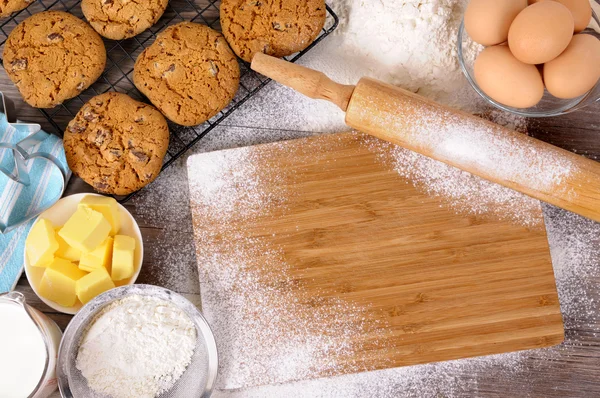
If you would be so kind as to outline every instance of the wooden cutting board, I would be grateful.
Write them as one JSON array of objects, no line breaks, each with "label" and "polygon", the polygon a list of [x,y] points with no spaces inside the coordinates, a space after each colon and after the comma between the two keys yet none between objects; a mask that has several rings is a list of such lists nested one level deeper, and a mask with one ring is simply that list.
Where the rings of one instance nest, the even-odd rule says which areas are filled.
[{"label": "wooden cutting board", "polygon": [[[484,217],[459,215],[405,181],[383,159],[390,147],[374,145],[374,139],[352,132],[196,155],[188,160],[188,168],[203,308],[216,334],[219,348],[226,359],[220,377],[235,380],[221,386],[233,388],[372,369],[402,366],[550,346],[563,341],[563,326],[545,229],[542,225],[532,229]],[[243,362],[250,364],[260,356],[233,343],[238,333],[259,339],[265,330],[253,330],[260,321],[262,304],[238,299],[235,305],[257,308],[235,321],[221,321],[230,307],[220,307],[221,302],[240,292],[244,274],[280,293],[266,301],[288,300],[280,310],[284,319],[288,303],[301,319],[319,310],[318,322],[339,323],[345,315],[336,309],[341,305],[363,311],[362,324],[353,335],[326,333],[328,339],[348,340],[353,348],[328,353],[333,357],[340,354],[335,367],[312,366],[312,371],[283,374],[277,377],[253,377],[253,366],[248,367],[248,377],[237,378]],[[232,288],[231,271],[237,272],[240,286]],[[279,264],[263,253],[277,249]],[[268,363],[258,363],[265,374],[272,373]],[[318,330],[336,330],[325,324],[315,325]],[[279,318],[270,311],[271,323]],[[231,259],[240,259],[239,270]],[[328,307],[330,317],[321,316]]]}]

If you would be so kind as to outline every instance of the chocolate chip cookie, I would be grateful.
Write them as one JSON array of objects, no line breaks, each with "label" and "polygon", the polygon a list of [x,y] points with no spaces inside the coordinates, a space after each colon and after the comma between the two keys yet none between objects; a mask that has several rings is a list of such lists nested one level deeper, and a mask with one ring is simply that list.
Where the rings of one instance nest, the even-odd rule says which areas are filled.
[{"label": "chocolate chip cookie", "polygon": [[159,173],[169,144],[169,131],[166,120],[154,107],[134,100],[125,94],[111,92],[94,97],[85,104],[68,126],[64,134],[64,144],[67,161],[71,170],[99,192],[120,195],[127,195],[140,189],[155,179]]},{"label": "chocolate chip cookie", "polygon": [[169,119],[181,125],[190,126],[201,124],[215,115],[230,103],[238,90],[240,74],[239,66],[236,58],[222,35],[206,26],[189,22],[183,22],[166,29],[158,35],[156,41],[141,53],[134,66],[134,82],[137,88]]},{"label": "chocolate chip cookie", "polygon": [[4,17],[9,15],[15,12],[22,10],[26,8],[36,0],[4,0],[0,2],[0,17]]},{"label": "chocolate chip cookie", "polygon": [[260,52],[277,57],[290,55],[305,49],[316,39],[324,25],[326,17],[326,11],[325,0],[223,0],[220,9],[220,19],[223,33],[236,54],[247,62],[252,62],[253,55]]},{"label": "chocolate chip cookie", "polygon": [[115,40],[120,40],[133,37],[141,33],[155,24],[163,14],[168,4],[168,0],[140,0],[136,1],[124,0],[82,0],[81,7],[84,15],[94,29],[101,35],[107,38]]},{"label": "chocolate chip cookie", "polygon": [[22,22],[9,34],[3,53],[3,65],[9,77],[15,84],[26,102],[32,106],[40,108],[51,108],[81,93],[98,79],[104,69],[106,61],[106,51],[101,38],[87,23],[68,13],[57,11],[48,11],[35,14]]}]

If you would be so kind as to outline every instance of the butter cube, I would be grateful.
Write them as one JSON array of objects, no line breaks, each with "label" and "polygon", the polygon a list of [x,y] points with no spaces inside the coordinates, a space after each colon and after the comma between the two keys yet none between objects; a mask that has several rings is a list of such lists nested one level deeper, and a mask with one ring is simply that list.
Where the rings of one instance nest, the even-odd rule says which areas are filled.
[{"label": "butter cube", "polygon": [[115,287],[115,286],[108,273],[105,269],[101,269],[92,272],[83,277],[76,282],[76,292],[77,296],[82,303],[85,304],[98,295]]},{"label": "butter cube", "polygon": [[75,212],[64,225],[59,234],[69,245],[83,252],[94,250],[97,247],[108,237],[111,229],[111,225],[101,213],[84,206],[78,207]]},{"label": "butter cube", "polygon": [[114,198],[110,197],[101,196],[87,195],[80,201],[79,206],[84,206],[101,213],[111,225],[111,230],[110,234],[114,236],[119,232],[121,225],[121,217],[118,203]]},{"label": "butter cube", "polygon": [[111,276],[114,281],[119,281],[131,277],[134,272],[134,261],[135,239],[131,237],[123,235],[116,235],[114,239]]},{"label": "butter cube", "polygon": [[105,270],[110,273],[111,269],[111,264],[113,245],[113,238],[108,236],[102,244],[92,251],[88,252],[83,252],[79,264],[79,268],[84,271],[91,272],[98,270]]},{"label": "butter cube", "polygon": [[45,219],[39,219],[31,229],[26,240],[26,251],[30,265],[38,267],[44,267],[54,259],[54,253],[59,249],[59,244],[55,237],[55,232],[51,222]]},{"label": "butter cube", "polygon": [[74,264],[67,260],[59,258],[55,258],[52,262],[47,265],[41,280],[38,290],[41,296],[66,307],[74,306],[77,300],[76,290],[76,282],[87,274],[82,271]]},{"label": "butter cube", "polygon": [[56,231],[56,236],[55,236],[59,246],[55,254],[57,258],[58,257],[74,262],[79,262],[81,257],[81,251],[69,245],[59,234],[59,233],[62,228],[57,228]]}]

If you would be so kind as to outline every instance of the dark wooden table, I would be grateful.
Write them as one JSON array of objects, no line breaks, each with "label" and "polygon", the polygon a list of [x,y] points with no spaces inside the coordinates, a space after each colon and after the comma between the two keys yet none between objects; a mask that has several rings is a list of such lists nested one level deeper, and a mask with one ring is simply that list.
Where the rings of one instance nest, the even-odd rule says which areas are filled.
[{"label": "dark wooden table", "polygon": [[[542,352],[530,351],[515,373],[501,367],[477,370],[467,368],[445,377],[422,381],[427,388],[419,392],[419,384],[391,395],[418,396],[482,396],[491,397],[524,396],[547,397],[600,397],[600,324],[597,311],[576,315],[583,318],[566,324],[585,325],[567,328],[565,341],[560,348],[560,353],[550,361]],[[185,161],[180,161],[126,205],[139,222],[147,250],[138,282],[161,285],[183,293],[199,305],[199,290],[189,210],[186,206],[187,192]],[[600,102],[584,110],[562,117],[529,121],[529,132],[537,138],[594,159],[600,159]],[[302,132],[277,132],[239,126],[225,126],[217,129],[196,145],[195,152],[207,151],[307,135]],[[47,314],[64,330],[72,316],[55,312],[37,298],[23,275],[16,289],[25,294],[28,303]],[[17,103],[17,115],[23,120],[45,124],[44,118],[38,111]],[[585,300],[600,302],[600,278],[592,274]],[[8,82],[4,73],[0,72],[0,90],[12,98],[20,98],[13,86]],[[72,178],[66,194],[91,191],[80,179]],[[374,395],[383,382],[393,385],[393,381],[383,378],[379,383],[375,375],[363,383],[373,383]],[[461,387],[449,394],[443,380],[451,380]],[[247,392],[235,392],[233,396],[261,395],[260,388]],[[600,258],[592,258],[594,269],[600,267]],[[228,134],[229,140],[211,139]],[[273,395],[275,390],[267,390],[266,396]],[[176,203],[177,209],[165,208]],[[352,383],[351,375],[347,380]]]}]

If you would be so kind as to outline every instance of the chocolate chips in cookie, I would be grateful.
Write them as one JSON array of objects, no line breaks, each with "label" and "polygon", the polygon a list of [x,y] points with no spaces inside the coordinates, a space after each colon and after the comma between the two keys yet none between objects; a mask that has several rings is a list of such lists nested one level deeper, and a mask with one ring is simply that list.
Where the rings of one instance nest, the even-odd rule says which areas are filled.
[{"label": "chocolate chips in cookie", "polygon": [[224,35],[236,54],[247,62],[251,62],[254,55],[259,52],[278,57],[290,55],[303,50],[311,44],[318,36],[326,21],[326,11],[325,0],[288,0],[284,1],[270,0],[222,0],[220,10],[220,21]]},{"label": "chocolate chips in cookie", "polygon": [[81,93],[99,78],[104,69],[106,61],[106,51],[101,38],[88,24],[69,13],[57,11],[48,11],[35,14],[22,22],[8,35],[3,54],[3,62],[8,75],[18,88],[25,101],[32,106],[42,108],[51,108]]},{"label": "chocolate chips in cookie", "polygon": [[229,104],[236,94],[239,85],[240,73],[237,59],[221,34],[203,25],[189,22],[184,22],[169,27],[159,34],[155,42],[141,53],[134,66],[134,84],[167,118],[180,125],[191,126],[200,124],[214,116]]},{"label": "chocolate chips in cookie", "polygon": [[88,101],[69,124],[64,135],[65,152],[69,166],[73,172],[100,192],[111,194],[126,195],[138,190],[155,179],[159,174],[169,142],[169,132],[166,120],[154,107],[136,101],[124,94],[112,92],[97,96]]},{"label": "chocolate chips in cookie", "polygon": [[115,40],[120,40],[133,37],[141,33],[155,24],[163,14],[169,1],[167,0],[140,0],[136,1],[120,0],[82,0],[81,5],[82,10],[86,18],[94,29],[101,35],[107,38]]}]

